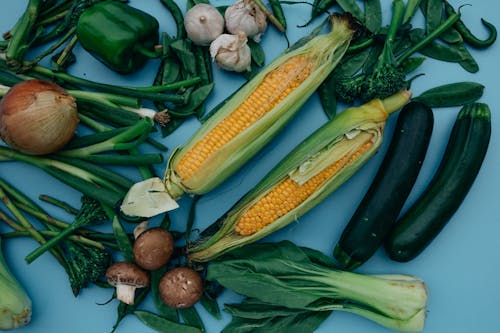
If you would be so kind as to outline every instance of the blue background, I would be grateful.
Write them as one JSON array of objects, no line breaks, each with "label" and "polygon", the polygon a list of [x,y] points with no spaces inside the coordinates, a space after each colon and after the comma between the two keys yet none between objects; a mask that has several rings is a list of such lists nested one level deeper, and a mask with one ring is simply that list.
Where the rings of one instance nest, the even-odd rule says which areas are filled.
[{"label": "blue background", "polygon": [[[488,103],[492,111],[492,135],[489,150],[480,173],[466,199],[451,221],[424,253],[409,263],[390,262],[382,249],[357,271],[363,273],[405,273],[419,276],[427,283],[429,291],[428,316],[424,333],[439,333],[500,332],[500,288],[498,284],[500,273],[500,225],[499,210],[500,178],[497,173],[500,162],[499,136],[497,132],[499,94],[498,90],[499,70],[498,60],[500,41],[485,51],[472,51],[480,66],[479,73],[470,74],[456,64],[427,60],[417,72],[426,74],[413,82],[412,89],[415,95],[427,89],[441,84],[460,81],[477,81],[487,86],[480,102]],[[24,256],[37,246],[31,239],[5,240],[4,252],[14,273],[26,288],[33,301],[33,317],[30,325],[17,331],[21,333],[48,332],[109,332],[115,320],[117,301],[101,305],[111,297],[111,291],[93,287],[83,290],[77,298],[73,297],[65,273],[50,255],[45,255],[30,265],[25,264]],[[327,120],[315,95],[304,106],[297,116],[275,140],[236,175],[200,200],[197,209],[196,227],[202,228],[212,222],[223,213],[299,142]],[[389,141],[387,139],[380,152],[366,166],[326,200],[295,223],[265,239],[269,241],[288,239],[300,245],[312,247],[330,255],[345,225],[367,189],[380,163]],[[6,179],[33,198],[43,193],[64,199],[77,206],[80,195],[32,167],[16,163],[1,163],[0,177]],[[435,126],[429,151],[416,185],[404,209],[415,200],[429,181],[440,159],[459,108],[435,109]],[[141,71],[129,76],[118,76],[77,47],[78,64],[71,69],[72,73],[97,81],[140,86],[150,85],[157,67],[157,61],[152,61]],[[347,313],[334,313],[316,332],[382,333],[389,331],[365,319]],[[485,37],[486,32],[480,24],[481,16],[500,27],[500,3],[492,0],[483,0],[463,8],[463,19],[478,36]],[[245,81],[241,77],[215,69],[215,89],[207,102],[211,108]],[[305,5],[285,6],[291,43],[307,33],[316,25],[301,29],[294,26],[307,22],[311,8]],[[130,4],[151,13],[160,20],[162,30],[174,35],[175,29],[172,19],[158,0],[131,0]],[[25,8],[27,1],[0,0],[0,32],[8,30]],[[271,26],[264,36],[262,42],[268,62],[286,48],[285,39]],[[190,119],[177,131],[162,142],[171,148],[181,145],[200,124]],[[209,316],[202,308],[197,306],[209,333],[219,332],[230,319],[226,313],[220,321]],[[134,317],[130,316],[123,320],[118,332],[153,332]],[[181,208],[173,212],[174,229],[182,230],[191,198],[185,198],[180,201]],[[240,300],[238,296],[226,291],[220,299],[221,303]],[[395,120],[394,116],[388,122],[385,138],[391,137]],[[385,22],[390,16],[390,1],[383,1]],[[46,207],[49,212],[63,219],[67,217],[53,207]],[[139,180],[136,170],[124,168],[130,177]],[[147,299],[142,308],[154,310],[151,299]],[[228,1],[213,0],[214,5],[228,4]],[[420,14],[414,21],[415,25],[422,24]],[[163,165],[158,165],[157,172],[162,175]],[[449,1],[456,6],[463,3],[458,1]],[[7,229],[0,225],[2,233]]]}]

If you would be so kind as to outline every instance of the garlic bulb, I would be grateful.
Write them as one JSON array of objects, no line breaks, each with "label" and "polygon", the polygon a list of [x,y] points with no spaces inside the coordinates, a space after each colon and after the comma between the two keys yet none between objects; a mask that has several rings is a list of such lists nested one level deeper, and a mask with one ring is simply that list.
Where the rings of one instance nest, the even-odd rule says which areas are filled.
[{"label": "garlic bulb", "polygon": [[249,38],[253,38],[257,42],[259,42],[261,36],[267,28],[267,20],[266,15],[256,4],[253,0],[239,0],[225,10],[225,17],[226,29],[232,34],[237,34],[240,32],[244,32]]},{"label": "garlic bulb", "polygon": [[10,146],[26,153],[38,155],[52,153],[64,147],[74,135],[79,121],[75,99],[63,88],[52,82],[35,79],[20,82],[10,88],[0,103],[0,136],[4,142]]},{"label": "garlic bulb", "polygon": [[221,35],[210,44],[210,54],[213,60],[216,62],[217,66],[225,70],[238,72],[249,71],[251,68],[251,52],[249,47],[247,44],[247,37],[242,31],[238,35],[224,34]]},{"label": "garlic bulb", "polygon": [[224,32],[224,19],[221,13],[214,7],[208,4],[200,3],[188,10],[184,18],[184,26],[188,36],[196,45],[207,46],[220,35]]}]

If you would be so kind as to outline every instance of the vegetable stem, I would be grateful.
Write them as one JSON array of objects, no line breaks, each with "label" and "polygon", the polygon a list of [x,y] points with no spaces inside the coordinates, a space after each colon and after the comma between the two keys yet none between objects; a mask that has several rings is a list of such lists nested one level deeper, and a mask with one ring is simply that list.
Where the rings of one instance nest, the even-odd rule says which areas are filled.
[{"label": "vegetable stem", "polygon": [[434,30],[428,34],[424,38],[401,54],[396,61],[396,66],[401,66],[404,60],[405,60],[413,54],[421,49],[438,37],[445,31],[452,27],[460,18],[461,14],[458,12],[452,15],[451,15],[442,23]]},{"label": "vegetable stem", "polygon": [[28,4],[26,9],[15,25],[11,33],[9,43],[6,50],[6,55],[7,65],[12,68],[18,69],[22,65],[24,56],[29,47],[29,40],[31,36],[32,30],[36,22],[41,6],[43,2],[40,0],[29,0]]}]

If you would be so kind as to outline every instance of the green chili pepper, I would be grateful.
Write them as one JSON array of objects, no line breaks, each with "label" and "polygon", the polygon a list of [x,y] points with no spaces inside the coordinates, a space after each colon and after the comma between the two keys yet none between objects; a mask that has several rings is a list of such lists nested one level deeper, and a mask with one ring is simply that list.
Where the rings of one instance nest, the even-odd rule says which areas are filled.
[{"label": "green chili pepper", "polygon": [[[471,31],[466,27],[462,20],[457,21],[454,26],[461,35],[465,42],[470,45],[477,48],[485,48],[491,46],[495,41],[497,37],[497,31],[496,27],[492,24],[483,19],[481,19],[482,24],[488,29],[489,33],[488,38],[482,40],[473,35]],[[456,14],[454,8],[446,1],[444,1],[446,15],[449,16]]]},{"label": "green chili pepper", "polygon": [[96,3],[81,15],[77,25],[77,36],[82,46],[90,53],[114,71],[124,74],[130,73],[140,68],[148,58],[161,56],[153,49],[159,38],[159,23],[154,17],[140,10],[116,1],[105,1]]}]

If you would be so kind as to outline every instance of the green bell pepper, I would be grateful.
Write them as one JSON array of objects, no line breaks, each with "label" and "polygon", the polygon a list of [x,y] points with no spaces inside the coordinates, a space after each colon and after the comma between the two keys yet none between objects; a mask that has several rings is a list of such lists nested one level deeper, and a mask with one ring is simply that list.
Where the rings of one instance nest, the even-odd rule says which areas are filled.
[{"label": "green bell pepper", "polygon": [[102,1],[94,4],[82,13],[77,24],[77,37],[83,48],[111,69],[122,74],[128,74],[140,68],[148,58],[159,57],[161,53],[155,51],[154,46],[158,44],[159,36],[159,23],[154,17],[138,9],[117,1]]}]

